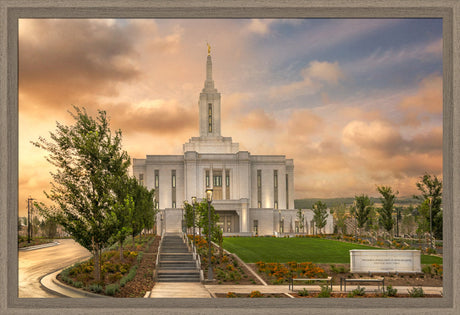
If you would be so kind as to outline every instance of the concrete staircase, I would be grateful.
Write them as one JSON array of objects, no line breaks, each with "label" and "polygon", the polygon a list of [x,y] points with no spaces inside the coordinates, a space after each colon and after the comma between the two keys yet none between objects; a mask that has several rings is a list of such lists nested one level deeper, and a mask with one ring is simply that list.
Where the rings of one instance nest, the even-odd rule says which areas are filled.
[{"label": "concrete staircase", "polygon": [[163,239],[160,252],[158,273],[157,274],[157,282],[200,282],[200,272],[197,267],[196,263],[191,252],[189,252],[188,248],[179,234],[166,233]]}]

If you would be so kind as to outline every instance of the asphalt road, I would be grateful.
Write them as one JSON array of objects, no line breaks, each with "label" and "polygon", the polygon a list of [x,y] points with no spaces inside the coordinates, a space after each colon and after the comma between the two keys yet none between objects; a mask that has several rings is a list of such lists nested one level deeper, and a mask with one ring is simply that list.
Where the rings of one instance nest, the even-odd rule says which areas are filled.
[{"label": "asphalt road", "polygon": [[57,296],[50,293],[42,288],[40,282],[40,278],[52,272],[66,267],[76,262],[91,257],[91,253],[73,240],[69,239],[62,239],[57,241],[61,244],[59,245],[46,248],[28,251],[19,251],[18,271],[19,275],[18,285],[19,287],[18,298],[53,298]]}]

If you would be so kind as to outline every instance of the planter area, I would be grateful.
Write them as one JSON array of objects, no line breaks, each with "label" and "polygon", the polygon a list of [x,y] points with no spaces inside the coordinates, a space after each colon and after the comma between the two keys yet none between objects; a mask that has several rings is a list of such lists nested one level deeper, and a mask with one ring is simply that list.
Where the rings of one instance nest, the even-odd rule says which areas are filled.
[{"label": "planter area", "polygon": [[373,277],[385,277],[385,285],[400,286],[417,286],[442,287],[442,266],[435,264],[422,266],[423,274],[371,274],[373,275],[352,273],[349,272],[349,264],[313,264],[310,262],[304,262],[300,263],[294,262],[290,262],[285,264],[279,263],[269,263],[259,262],[255,264],[247,264],[268,284],[288,284],[288,279],[292,276],[295,278],[323,278],[331,275],[334,286],[340,284],[340,278],[353,278],[355,279]]},{"label": "planter area", "polygon": [[[244,265],[239,263],[237,259],[232,255],[227,255],[220,252],[219,248],[212,246],[212,255],[211,260],[214,274],[214,278],[218,281],[214,284],[223,284],[228,285],[232,284],[239,285],[261,285],[262,283],[255,277],[252,274]],[[197,235],[196,240],[197,253],[200,255],[201,265],[205,277],[207,276],[208,264],[208,248],[206,239]],[[189,238],[192,239],[193,235],[189,235]]]},{"label": "planter area", "polygon": [[129,244],[124,247],[123,256],[123,261],[120,260],[119,250],[115,249],[106,251],[102,254],[101,261],[101,282],[96,282],[94,278],[94,261],[92,258],[88,260],[74,265],[66,269],[58,275],[57,279],[66,284],[81,289],[100,294],[117,297],[143,297],[147,291],[151,290],[154,284],[153,273],[160,237],[152,235],[143,235],[135,238],[134,244]]}]

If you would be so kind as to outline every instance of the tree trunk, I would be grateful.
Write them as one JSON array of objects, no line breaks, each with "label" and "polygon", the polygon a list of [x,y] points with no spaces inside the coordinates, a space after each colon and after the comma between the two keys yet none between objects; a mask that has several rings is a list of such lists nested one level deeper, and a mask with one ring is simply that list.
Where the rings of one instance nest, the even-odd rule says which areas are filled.
[{"label": "tree trunk", "polygon": [[101,278],[101,271],[100,258],[100,254],[97,245],[93,253],[94,259],[94,274],[96,282],[100,282]]},{"label": "tree trunk", "polygon": [[124,261],[123,256],[123,250],[122,241],[118,242],[120,243],[119,247],[120,257],[120,261],[122,262]]}]

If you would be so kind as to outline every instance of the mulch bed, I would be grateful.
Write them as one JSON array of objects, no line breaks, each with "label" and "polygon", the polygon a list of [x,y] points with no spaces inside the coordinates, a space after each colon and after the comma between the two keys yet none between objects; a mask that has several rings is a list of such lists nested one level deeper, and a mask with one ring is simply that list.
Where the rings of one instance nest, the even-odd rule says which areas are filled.
[{"label": "mulch bed", "polygon": [[[329,298],[382,298],[383,296],[382,294],[374,293],[366,293],[366,294],[362,296],[348,297],[348,293],[331,293],[331,297]],[[313,292],[306,296],[300,296],[296,293],[290,293],[293,297],[298,298],[317,298],[319,294],[319,292]],[[432,294],[425,294],[423,298],[440,298],[443,296]],[[409,294],[397,294],[396,296],[392,297],[386,297],[389,298],[409,298]]]},{"label": "mulch bed", "polygon": [[116,297],[144,297],[146,292],[151,290],[155,283],[153,277],[153,272],[155,268],[155,265],[160,238],[160,237],[156,235],[155,239],[149,247],[145,250],[141,261],[138,266],[136,275],[131,281],[127,282],[125,286],[121,288],[119,292],[114,295]]},{"label": "mulch bed", "polygon": [[[280,293],[263,293],[261,298],[289,298],[286,294]],[[234,295],[233,298],[250,298],[250,293],[235,293],[235,297]],[[215,293],[216,298],[229,298],[226,293]]]}]

